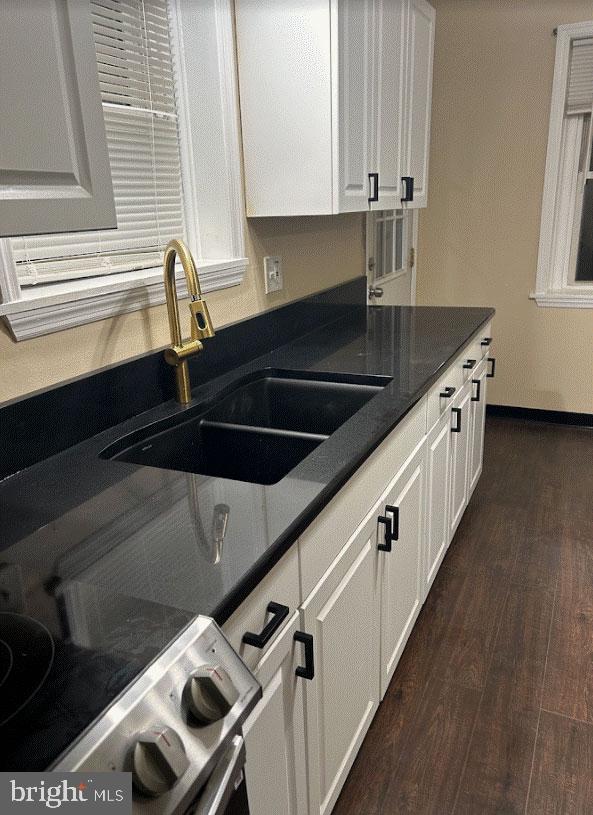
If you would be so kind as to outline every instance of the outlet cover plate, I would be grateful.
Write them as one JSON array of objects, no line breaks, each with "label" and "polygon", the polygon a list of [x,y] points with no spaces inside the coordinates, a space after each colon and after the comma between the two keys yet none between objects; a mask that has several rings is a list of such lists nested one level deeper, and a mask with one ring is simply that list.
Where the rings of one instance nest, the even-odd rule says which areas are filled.
[{"label": "outlet cover plate", "polygon": [[265,290],[266,294],[281,291],[283,287],[282,258],[279,256],[266,256],[264,259],[264,274]]}]

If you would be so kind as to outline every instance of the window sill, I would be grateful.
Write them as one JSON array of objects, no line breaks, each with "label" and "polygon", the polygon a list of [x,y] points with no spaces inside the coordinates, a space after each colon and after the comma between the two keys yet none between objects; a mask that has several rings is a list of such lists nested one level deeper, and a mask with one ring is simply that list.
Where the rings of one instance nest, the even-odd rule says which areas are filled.
[{"label": "window sill", "polygon": [[534,300],[538,306],[543,307],[578,308],[593,308],[593,286],[541,292],[535,292],[530,295],[530,299]]},{"label": "window sill", "polygon": [[[154,269],[79,280],[75,282],[40,285],[21,290],[20,299],[0,304],[0,314],[6,322],[15,340],[19,341],[161,304],[165,302],[162,269]],[[248,262],[246,258],[229,260],[197,262],[203,293],[241,284]],[[178,278],[178,293],[181,298],[187,295],[185,280],[182,274]]]}]

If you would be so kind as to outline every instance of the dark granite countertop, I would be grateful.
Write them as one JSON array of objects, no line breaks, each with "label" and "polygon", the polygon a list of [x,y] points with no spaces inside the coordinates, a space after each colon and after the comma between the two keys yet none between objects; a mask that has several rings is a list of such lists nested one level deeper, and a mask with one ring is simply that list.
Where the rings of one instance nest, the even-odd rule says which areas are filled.
[{"label": "dark granite countertop", "polygon": [[[362,278],[221,330],[190,363],[194,404],[215,400],[232,382],[264,369],[387,376],[391,382],[279,482],[268,486],[100,459],[100,452],[129,432],[185,410],[171,400],[174,376],[158,352],[0,407],[0,641],[12,643],[21,673],[0,662],[1,701],[0,730],[6,750],[0,750],[1,769],[36,770],[47,768],[198,613],[224,622],[362,463],[438,378],[441,372],[494,314],[486,308],[366,308],[366,278]],[[218,563],[214,520],[222,504],[228,509],[228,521]]]},{"label": "dark granite countertop", "polygon": [[[194,376],[194,401],[210,401],[233,380],[264,368],[387,376],[393,378],[387,386],[277,484],[266,486],[102,460],[98,453],[122,435],[182,409],[171,400],[13,474],[0,482],[0,535],[3,543],[0,559],[0,589],[22,594],[22,604],[34,617],[43,612],[47,625],[48,608],[70,583],[92,587],[97,597],[114,594],[195,614],[204,613],[223,622],[362,463],[429,388],[452,359],[494,314],[492,308],[368,307],[361,305],[336,312],[337,318],[200,385]],[[212,529],[215,506],[222,504],[230,509],[220,561],[216,563]],[[52,614],[64,614],[63,602]],[[207,356],[216,337],[205,348],[203,356]]]}]

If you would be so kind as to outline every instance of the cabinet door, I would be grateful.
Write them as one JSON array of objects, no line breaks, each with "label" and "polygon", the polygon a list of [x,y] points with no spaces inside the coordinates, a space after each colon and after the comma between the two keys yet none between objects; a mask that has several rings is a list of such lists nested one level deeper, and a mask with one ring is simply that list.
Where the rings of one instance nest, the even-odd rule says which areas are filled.
[{"label": "cabinet door", "polygon": [[[421,576],[424,547],[425,515],[425,446],[423,445],[397,477],[387,496],[384,516],[391,519],[394,540],[391,545],[391,551],[379,551],[380,608],[381,620],[381,697],[385,694],[389,683],[421,607]],[[385,543],[385,524],[379,524],[377,531],[377,544]]]},{"label": "cabinet door", "polygon": [[295,611],[285,631],[261,661],[256,676],[263,689],[263,697],[243,727],[247,758],[245,770],[250,815],[304,815],[307,810],[307,788],[304,731],[303,684],[307,680],[296,676],[295,672],[302,660],[302,646],[293,640],[299,624],[299,612]]},{"label": "cabinet door", "polygon": [[405,29],[407,0],[375,0],[374,49],[375,58],[374,81],[375,88],[373,118],[374,126],[374,155],[371,163],[374,171],[378,173],[378,201],[371,203],[371,209],[399,209],[401,205],[401,146],[403,134],[405,54]]},{"label": "cabinet door", "polygon": [[303,605],[301,613],[303,629],[314,637],[315,679],[305,684],[306,727],[310,814],[324,815],[331,811],[377,708],[379,700],[379,646],[376,592],[376,516],[373,512],[352,537],[330,569]]},{"label": "cabinet door", "polygon": [[337,0],[337,19],[333,15],[333,25],[337,27],[337,38],[338,42],[337,57],[338,66],[337,71],[338,151],[337,162],[338,169],[336,211],[343,212],[368,210],[371,191],[369,173],[373,172],[372,161],[374,124],[373,119],[373,0]]},{"label": "cabinet door", "polygon": [[468,500],[472,494],[482,472],[486,405],[486,385],[487,381],[486,372],[486,364],[483,360],[476,370],[472,380],[471,415],[470,457],[468,481]]},{"label": "cabinet door", "polygon": [[434,42],[435,10],[424,0],[408,0],[409,4],[407,34],[408,53],[407,57],[405,135],[403,142],[404,148],[403,175],[413,177],[413,200],[404,204],[405,208],[419,208],[427,206],[432,84]]},{"label": "cabinet door", "polygon": [[3,123],[0,138],[0,236],[39,234],[116,227],[116,220],[92,31],[91,15],[88,0],[45,0],[41,2],[4,2],[0,11],[0,74],[2,81],[0,100],[0,119]]},{"label": "cabinet door", "polygon": [[467,504],[468,496],[467,488],[468,480],[469,452],[469,444],[471,421],[470,401],[471,395],[471,380],[468,380],[460,391],[451,410],[451,476],[450,499],[449,528],[449,541],[453,537]]},{"label": "cabinet door", "polygon": [[448,547],[449,539],[449,525],[448,521],[449,503],[450,443],[451,436],[450,427],[450,412],[446,411],[430,433],[427,442],[427,476],[426,555],[424,597],[428,592]]}]

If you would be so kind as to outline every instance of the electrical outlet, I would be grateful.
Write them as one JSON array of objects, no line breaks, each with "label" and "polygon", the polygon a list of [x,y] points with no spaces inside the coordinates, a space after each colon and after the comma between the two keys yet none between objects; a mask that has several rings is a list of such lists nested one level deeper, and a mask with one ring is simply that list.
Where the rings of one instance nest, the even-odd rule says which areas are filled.
[{"label": "electrical outlet", "polygon": [[279,256],[266,256],[264,259],[264,270],[265,290],[266,294],[282,290],[283,289],[282,258]]}]

